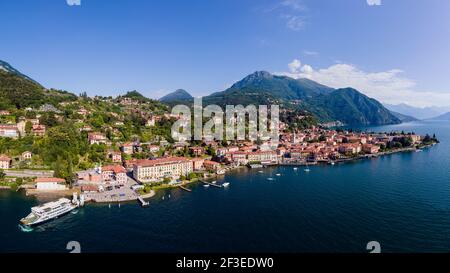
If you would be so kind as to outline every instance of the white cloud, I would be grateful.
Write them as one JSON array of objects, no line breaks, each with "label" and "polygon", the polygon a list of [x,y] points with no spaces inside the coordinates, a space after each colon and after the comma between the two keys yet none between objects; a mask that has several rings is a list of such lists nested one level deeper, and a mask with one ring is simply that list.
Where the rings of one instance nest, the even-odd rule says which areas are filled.
[{"label": "white cloud", "polygon": [[66,0],[66,3],[70,6],[75,6],[73,5],[77,6],[80,6],[81,4],[81,0]]},{"label": "white cloud", "polygon": [[263,9],[265,13],[273,13],[280,17],[285,23],[286,27],[294,31],[302,30],[306,22],[306,17],[307,7],[304,5],[303,0],[276,0],[276,3],[267,8]]},{"label": "white cloud", "polygon": [[281,6],[287,7],[294,10],[300,11],[304,11],[306,10],[306,6],[303,4],[301,0],[284,0],[281,2]]},{"label": "white cloud", "polygon": [[305,18],[302,16],[296,15],[286,14],[282,16],[282,17],[286,19],[286,26],[290,29],[296,31],[300,30],[304,27],[305,23]]},{"label": "white cloud", "polygon": [[303,51],[303,54],[309,56],[315,56],[319,55],[319,53],[314,51]]},{"label": "white cloud", "polygon": [[300,68],[301,68],[301,63],[298,59],[294,59],[291,63],[288,64],[289,69],[291,73],[298,73]]},{"label": "white cloud", "polygon": [[381,0],[366,0],[368,5],[371,6],[380,6],[381,4]]},{"label": "white cloud", "polygon": [[437,106],[450,106],[450,93],[445,93],[426,91],[420,91],[415,89],[416,84],[415,81],[403,76],[403,71],[398,69],[392,69],[387,71],[377,72],[366,72],[353,65],[343,63],[335,64],[330,67],[316,70],[311,66],[306,64],[302,65],[300,60],[296,59],[288,64],[289,72],[281,72],[275,74],[285,75],[294,78],[307,78],[328,86],[335,88],[353,87],[363,93],[384,103],[395,104],[405,103],[416,107]]}]

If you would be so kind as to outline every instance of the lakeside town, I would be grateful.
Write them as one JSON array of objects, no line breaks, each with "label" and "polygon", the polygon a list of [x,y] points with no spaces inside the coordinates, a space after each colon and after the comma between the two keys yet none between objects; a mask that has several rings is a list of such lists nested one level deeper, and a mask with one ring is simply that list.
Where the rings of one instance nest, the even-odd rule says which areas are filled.
[{"label": "lakeside town", "polygon": [[[22,189],[30,195],[48,194],[58,196],[70,195],[74,192],[84,194],[86,201],[105,203],[120,202],[152,197],[157,189],[172,187],[180,187],[189,190],[185,185],[191,182],[204,181],[220,176],[231,170],[242,167],[257,168],[280,165],[301,166],[320,164],[331,164],[352,160],[375,157],[397,152],[416,151],[438,142],[435,136],[421,136],[411,132],[370,133],[338,129],[331,129],[318,125],[311,125],[301,129],[292,129],[289,123],[280,122],[280,140],[275,150],[270,141],[217,141],[211,140],[174,142],[159,135],[149,139],[142,139],[135,135],[131,141],[123,141],[118,136],[127,121],[118,114],[110,111],[108,115],[118,118],[109,125],[104,122],[101,126],[91,125],[94,114],[88,105],[114,102],[112,98],[97,98],[93,100],[65,102],[59,104],[61,110],[52,105],[45,105],[37,110],[30,108],[25,109],[25,115],[17,117],[11,112],[3,110],[0,114],[2,120],[19,121],[0,124],[0,141],[10,141],[31,140],[31,149],[15,154],[1,153],[0,158],[0,176],[2,189]],[[40,149],[36,148],[33,144],[53,136],[48,135],[47,127],[49,116],[62,123],[68,119],[77,118],[73,126],[77,129],[76,133],[86,145],[85,150],[94,152],[88,155],[90,164],[83,164],[79,161],[77,171],[74,167],[74,162],[69,162],[69,174],[65,176],[60,164],[53,164],[53,169],[38,167],[44,163]],[[131,98],[119,98],[117,103],[140,118],[144,128],[150,130],[170,124],[179,117],[167,113],[157,114],[139,109],[148,103]],[[77,109],[69,114],[63,108],[72,105]],[[71,145],[63,135],[62,142],[69,146]]]}]

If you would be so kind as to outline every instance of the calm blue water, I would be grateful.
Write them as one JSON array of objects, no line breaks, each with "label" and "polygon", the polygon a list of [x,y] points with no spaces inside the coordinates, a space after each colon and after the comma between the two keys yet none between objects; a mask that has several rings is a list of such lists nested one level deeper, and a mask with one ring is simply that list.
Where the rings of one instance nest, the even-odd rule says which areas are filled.
[{"label": "calm blue water", "polygon": [[[176,190],[161,192],[152,200],[149,208],[142,208],[136,203],[123,204],[120,208],[116,205],[110,208],[106,205],[90,205],[82,209],[76,215],[71,214],[28,233],[18,229],[18,220],[29,213],[30,207],[37,204],[37,200],[7,191],[0,191],[0,252],[64,252],[68,241],[80,241],[83,252],[343,252],[365,252],[367,242],[375,240],[380,242],[383,252],[450,252],[450,124],[441,122],[418,123],[372,128],[381,131],[402,130],[420,133],[436,133],[442,143],[421,153],[403,153],[376,159],[338,165],[312,167],[310,173],[288,167],[265,169],[262,174],[252,170],[243,170],[227,175],[225,180],[231,183],[229,189],[205,188],[201,185],[193,186],[193,193]],[[267,177],[274,177],[275,181],[268,181]],[[277,178],[276,173],[283,174]]]}]

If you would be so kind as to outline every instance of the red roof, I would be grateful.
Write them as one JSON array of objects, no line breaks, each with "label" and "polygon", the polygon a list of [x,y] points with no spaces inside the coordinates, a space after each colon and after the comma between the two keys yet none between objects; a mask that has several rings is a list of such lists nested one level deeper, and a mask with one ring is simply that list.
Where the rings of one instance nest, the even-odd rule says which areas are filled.
[{"label": "red roof", "polygon": [[249,155],[255,155],[270,154],[276,154],[276,152],[274,151],[258,151],[254,152],[250,152]]},{"label": "red roof", "polygon": [[99,190],[98,186],[92,185],[83,185],[82,187],[81,185],[81,189],[83,192],[90,191],[97,191]]},{"label": "red roof", "polygon": [[209,165],[220,165],[220,163],[214,161],[206,160],[205,159],[204,164]]},{"label": "red roof", "polygon": [[100,133],[89,133],[88,136],[89,140],[103,140],[107,138],[102,134]]},{"label": "red roof", "polygon": [[15,125],[1,125],[0,123],[0,129],[9,130],[18,130],[17,126]]},{"label": "red roof", "polygon": [[124,167],[119,165],[109,165],[111,166],[106,166],[102,167],[102,171],[111,171],[115,173],[126,173],[126,171]]},{"label": "red roof", "polygon": [[152,160],[137,160],[135,164],[138,166],[145,167],[150,167],[160,165],[172,164],[181,163],[185,163],[191,161],[186,158],[182,157],[169,157],[167,158],[163,158]]},{"label": "red roof", "polygon": [[12,159],[4,155],[0,155],[0,161],[8,161],[8,162]]},{"label": "red roof", "polygon": [[32,126],[33,130],[45,130],[46,129],[45,125],[40,125],[36,124]]},{"label": "red roof", "polygon": [[51,177],[53,178],[36,178],[35,181],[37,183],[65,183],[65,180],[60,178],[55,178]]}]

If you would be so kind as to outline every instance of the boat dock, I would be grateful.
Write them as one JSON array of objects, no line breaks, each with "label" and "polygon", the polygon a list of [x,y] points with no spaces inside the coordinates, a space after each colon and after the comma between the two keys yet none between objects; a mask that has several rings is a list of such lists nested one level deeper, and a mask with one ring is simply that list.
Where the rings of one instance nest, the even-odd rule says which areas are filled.
[{"label": "boat dock", "polygon": [[143,206],[148,206],[149,204],[150,203],[146,201],[140,196],[139,195],[138,200],[141,204]]},{"label": "boat dock", "polygon": [[192,190],[185,187],[181,185],[179,187],[183,190],[187,191],[188,192],[192,192]]},{"label": "boat dock", "polygon": [[204,180],[200,180],[202,183],[212,186],[220,188],[224,187],[222,185],[218,185],[213,183],[208,182]]}]

